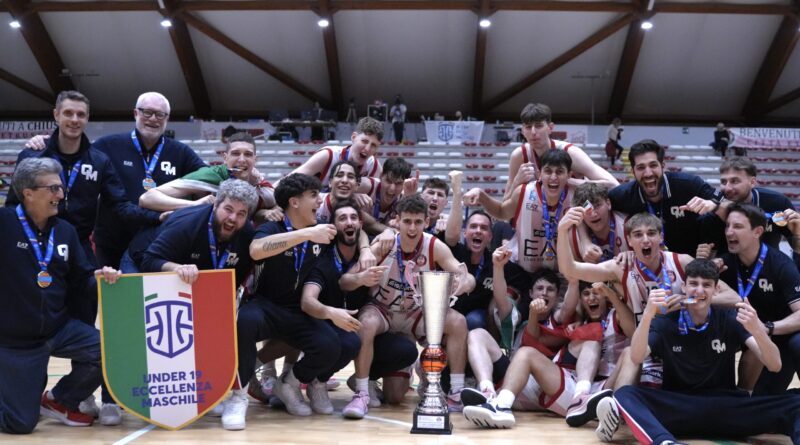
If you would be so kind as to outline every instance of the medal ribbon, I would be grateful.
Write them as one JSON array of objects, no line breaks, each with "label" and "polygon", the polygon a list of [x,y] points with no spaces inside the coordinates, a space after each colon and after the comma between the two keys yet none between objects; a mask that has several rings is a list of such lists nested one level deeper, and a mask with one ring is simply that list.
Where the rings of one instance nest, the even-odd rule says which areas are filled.
[{"label": "medal ribbon", "polygon": [[134,145],[139,152],[142,157],[143,164],[145,172],[146,178],[152,180],[152,172],[154,171],[163,148],[166,140],[164,136],[161,137],[160,142],[149,164],[146,160],[146,156],[144,151],[140,144],[138,139],[136,135],[136,131],[132,129],[131,135],[132,141]]},{"label": "medal ribbon", "polygon": [[217,258],[217,246],[213,228],[214,207],[212,210],[208,222],[208,235],[210,254],[213,269],[222,269],[224,266],[231,252],[228,247],[230,243],[226,243],[226,247],[224,252],[221,257]]},{"label": "medal ribbon", "polygon": [[761,242],[761,245],[758,259],[751,275],[747,280],[747,286],[745,289],[740,272],[738,269],[738,262],[737,265],[737,278],[738,290],[740,297],[744,300],[749,294],[751,292],[757,278],[764,265],[764,261],[768,251],[766,243]]},{"label": "medal ribbon", "polygon": [[41,272],[46,272],[53,255],[54,249],[54,226],[50,231],[48,238],[47,250],[43,258],[42,251],[38,240],[30,226],[26,218],[21,203],[16,208],[16,213],[19,220],[28,239],[41,270]]}]

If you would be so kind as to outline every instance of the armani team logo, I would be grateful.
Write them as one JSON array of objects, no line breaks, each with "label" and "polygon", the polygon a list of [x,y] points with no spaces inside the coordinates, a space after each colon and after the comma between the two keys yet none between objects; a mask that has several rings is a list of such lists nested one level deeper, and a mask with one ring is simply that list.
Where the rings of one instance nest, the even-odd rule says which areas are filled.
[{"label": "armani team logo", "polygon": [[69,258],[69,249],[67,244],[59,244],[56,249],[59,256],[63,258],[65,262],[68,262]]},{"label": "armani team logo", "polygon": [[760,278],[758,281],[759,288],[764,292],[773,292],[774,290],[773,285],[765,278]]},{"label": "armani team logo", "polygon": [[161,169],[166,175],[175,176],[176,174],[176,167],[172,166],[171,162],[169,161],[164,161],[160,163]]},{"label": "armani team logo", "polygon": [[718,339],[714,339],[713,341],[712,339],[711,346],[712,350],[713,350],[719,354],[726,351],[726,344],[722,342]]},{"label": "armani team logo", "polygon": [[682,218],[686,215],[685,214],[683,210],[681,210],[680,206],[673,206],[671,207],[670,208],[670,213],[676,218]]},{"label": "armani team logo", "polygon": [[81,167],[81,175],[83,175],[87,181],[92,181],[97,182],[98,178],[98,172],[94,170],[92,164],[83,164]]}]

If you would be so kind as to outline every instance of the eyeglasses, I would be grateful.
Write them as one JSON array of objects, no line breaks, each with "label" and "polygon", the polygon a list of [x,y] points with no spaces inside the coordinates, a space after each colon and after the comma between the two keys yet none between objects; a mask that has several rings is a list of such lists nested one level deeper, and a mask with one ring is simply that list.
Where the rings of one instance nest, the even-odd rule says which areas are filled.
[{"label": "eyeglasses", "polygon": [[65,191],[65,187],[60,184],[56,184],[58,185],[38,185],[31,188],[35,189],[39,189],[43,188],[48,189],[52,194],[56,194],[60,191]]},{"label": "eyeglasses", "polygon": [[164,120],[170,114],[160,111],[153,110],[141,108],[137,108],[137,109],[144,117],[149,119],[150,118],[154,116],[155,116],[157,120]]}]

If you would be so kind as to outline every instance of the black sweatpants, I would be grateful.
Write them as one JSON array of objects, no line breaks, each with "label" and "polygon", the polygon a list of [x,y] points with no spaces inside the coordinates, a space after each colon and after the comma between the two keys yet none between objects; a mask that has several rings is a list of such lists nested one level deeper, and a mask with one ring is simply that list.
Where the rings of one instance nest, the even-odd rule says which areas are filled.
[{"label": "black sweatpants", "polygon": [[676,441],[676,437],[744,437],[766,433],[774,433],[788,435],[795,445],[800,445],[800,395],[790,393],[771,396],[749,396],[746,392],[740,391],[697,393],[689,394],[636,386],[625,386],[616,391],[614,396],[621,413],[638,441],[645,445],[658,444],[666,440]]}]

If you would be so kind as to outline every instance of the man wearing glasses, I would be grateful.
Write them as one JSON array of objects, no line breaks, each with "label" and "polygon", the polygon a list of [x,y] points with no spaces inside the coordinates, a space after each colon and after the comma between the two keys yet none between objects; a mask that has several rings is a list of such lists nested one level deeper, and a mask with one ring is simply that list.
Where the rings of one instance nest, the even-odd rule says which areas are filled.
[{"label": "man wearing glasses", "polygon": [[[4,253],[0,258],[0,350],[0,431],[16,434],[26,434],[32,432],[39,420],[40,414],[57,420],[69,426],[90,426],[94,420],[92,415],[80,412],[79,404],[95,391],[102,381],[100,343],[98,329],[71,317],[68,307],[76,302],[90,298],[96,291],[95,275],[101,276],[110,283],[114,283],[120,274],[109,266],[98,270],[88,262],[74,227],[56,216],[59,211],[59,202],[65,199],[65,189],[61,180],[62,167],[59,162],[47,156],[21,160],[11,183],[22,203],[0,209],[0,248]],[[72,370],[49,391],[45,391],[49,356],[71,359]]]},{"label": "man wearing glasses", "polygon": [[[190,147],[176,140],[165,138],[164,133],[169,118],[170,108],[169,102],[162,94],[155,92],[147,92],[138,97],[134,111],[135,129],[128,133],[106,136],[95,141],[94,146],[109,156],[122,181],[128,198],[131,202],[138,203],[140,195],[148,190],[177,179],[206,165]],[[118,267],[121,256],[141,226],[125,224],[114,214],[106,201],[101,199],[94,235],[97,256],[100,263]]]},{"label": "man wearing glasses", "polygon": [[[130,132],[106,136],[94,141],[92,146],[108,156],[122,183],[126,197],[131,203],[138,203],[140,196],[146,191],[181,177],[206,165],[191,148],[178,141],[164,137],[170,111],[170,104],[166,97],[156,92],[148,92],[139,96],[134,109],[135,129]],[[118,268],[122,255],[134,236],[142,226],[122,221],[113,210],[112,204],[101,196],[93,238],[98,262]],[[40,150],[45,148],[46,139],[39,136],[30,139],[27,147]]]}]

